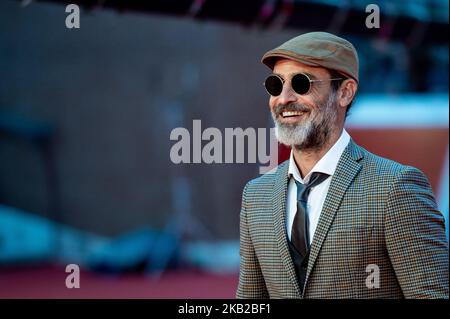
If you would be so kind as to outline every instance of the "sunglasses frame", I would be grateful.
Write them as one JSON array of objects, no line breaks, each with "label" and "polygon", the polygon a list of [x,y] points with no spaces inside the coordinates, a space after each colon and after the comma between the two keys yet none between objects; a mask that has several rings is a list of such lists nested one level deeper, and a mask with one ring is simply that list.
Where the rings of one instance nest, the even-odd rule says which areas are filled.
[{"label": "sunglasses frame", "polygon": [[[300,72],[295,74],[290,78],[291,84],[291,86],[295,93],[301,95],[306,95],[310,92],[312,85],[313,82],[321,82],[338,80],[342,80],[345,78],[338,78],[322,79],[312,80],[307,74],[303,73]],[[302,75],[306,77],[310,84],[308,90],[304,93],[298,93],[292,86],[292,79],[298,75]],[[267,79],[272,76],[279,78],[282,84],[282,91],[286,81],[286,80],[281,77],[280,75],[276,74],[272,74],[267,77],[263,83],[263,85],[268,94],[274,97],[275,97],[279,96],[283,92],[281,91],[278,95],[273,95],[267,90],[266,83]]]}]

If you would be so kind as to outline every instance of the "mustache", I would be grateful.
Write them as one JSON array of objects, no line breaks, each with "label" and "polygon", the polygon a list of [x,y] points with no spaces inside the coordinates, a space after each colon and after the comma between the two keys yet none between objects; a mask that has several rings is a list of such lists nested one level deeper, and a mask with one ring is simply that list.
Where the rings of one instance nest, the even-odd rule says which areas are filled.
[{"label": "mustache", "polygon": [[280,104],[276,106],[273,110],[273,112],[277,115],[279,115],[283,112],[288,111],[307,112],[311,111],[311,109],[303,105],[296,103],[291,103],[287,104]]}]

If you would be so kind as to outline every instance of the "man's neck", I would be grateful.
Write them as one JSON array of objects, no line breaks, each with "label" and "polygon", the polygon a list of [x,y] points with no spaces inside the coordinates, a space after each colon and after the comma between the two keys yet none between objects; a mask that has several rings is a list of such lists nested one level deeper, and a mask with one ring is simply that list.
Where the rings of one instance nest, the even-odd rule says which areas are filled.
[{"label": "man's neck", "polygon": [[308,174],[316,164],[332,147],[337,141],[342,134],[343,128],[339,129],[341,130],[336,130],[331,133],[329,138],[327,142],[320,148],[316,149],[297,149],[294,147],[292,148],[295,162],[298,169],[303,179]]}]

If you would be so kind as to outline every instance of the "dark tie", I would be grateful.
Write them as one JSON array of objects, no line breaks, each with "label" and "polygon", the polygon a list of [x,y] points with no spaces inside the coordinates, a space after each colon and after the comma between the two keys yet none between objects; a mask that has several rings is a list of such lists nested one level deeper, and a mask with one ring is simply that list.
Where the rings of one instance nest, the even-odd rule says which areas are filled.
[{"label": "dark tie", "polygon": [[291,233],[291,241],[294,246],[298,252],[304,259],[307,254],[309,249],[309,242],[308,238],[309,230],[307,210],[307,200],[310,192],[313,187],[319,184],[331,175],[323,173],[313,172],[310,179],[307,184],[303,184],[295,180],[297,187],[297,211],[294,220]]}]

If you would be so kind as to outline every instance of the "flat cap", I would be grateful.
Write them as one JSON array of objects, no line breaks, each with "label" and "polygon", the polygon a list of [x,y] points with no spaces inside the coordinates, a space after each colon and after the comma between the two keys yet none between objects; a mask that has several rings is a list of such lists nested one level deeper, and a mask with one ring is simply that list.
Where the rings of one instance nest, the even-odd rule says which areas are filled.
[{"label": "flat cap", "polygon": [[345,75],[354,79],[358,82],[358,76],[359,64],[357,52],[353,45],[348,41],[342,38],[327,32],[309,32],[291,39],[276,48],[265,53],[260,61],[272,69],[277,59],[282,58],[294,60],[308,65],[322,67],[335,70]]}]

